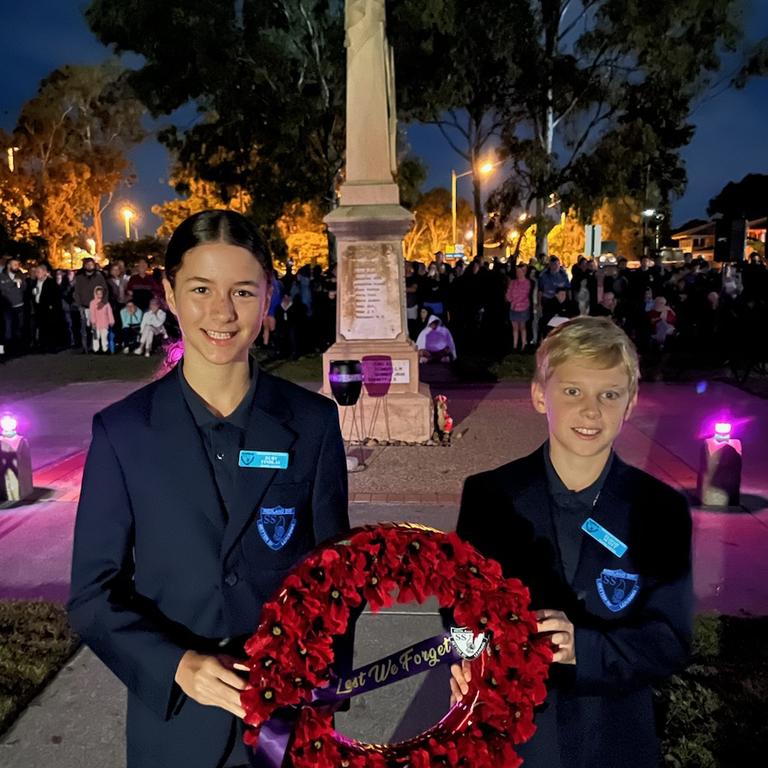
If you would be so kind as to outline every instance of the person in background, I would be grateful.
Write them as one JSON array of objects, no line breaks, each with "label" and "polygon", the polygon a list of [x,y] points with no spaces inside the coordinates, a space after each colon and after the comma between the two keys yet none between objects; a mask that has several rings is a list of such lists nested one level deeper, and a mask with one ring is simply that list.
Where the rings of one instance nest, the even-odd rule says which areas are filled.
[{"label": "person in background", "polygon": [[653,308],[648,313],[648,319],[650,324],[651,336],[659,348],[663,348],[667,338],[675,333],[677,321],[676,313],[668,306],[666,297],[660,296],[654,300]]},{"label": "person in background", "polygon": [[509,317],[512,328],[513,340],[513,350],[518,349],[523,352],[527,345],[527,325],[531,317],[531,294],[532,284],[526,274],[526,267],[522,264],[518,264],[515,268],[515,278],[509,282],[505,297],[510,306]]},{"label": "person in background", "polygon": [[404,266],[405,286],[406,314],[406,319],[409,331],[410,338],[415,340],[419,334],[415,331],[417,322],[419,309],[419,279],[414,268],[413,263],[406,261]]},{"label": "person in background", "polygon": [[107,299],[107,291],[102,287],[97,285],[94,291],[94,296],[89,306],[89,319],[92,330],[93,352],[109,353],[109,331],[114,327],[115,321],[113,310],[111,305]]},{"label": "person in background", "polygon": [[275,314],[275,334],[277,349],[277,356],[293,360],[298,359],[302,348],[301,330],[306,324],[305,309],[300,299],[291,292],[284,292]]},{"label": "person in background", "polygon": [[273,273],[270,279],[272,289],[269,307],[263,323],[262,334],[263,344],[265,348],[269,349],[271,337],[275,331],[276,325],[276,313],[283,297],[282,284],[277,277],[277,275]]},{"label": "person in background", "polygon": [[126,298],[132,299],[137,306],[144,312],[148,311],[150,302],[153,297],[158,297],[160,286],[148,272],[148,263],[146,259],[140,258],[136,263],[136,268],[135,273],[130,276],[127,285],[127,294]]},{"label": "person in background", "polygon": [[58,268],[54,273],[54,277],[59,295],[63,317],[64,329],[62,341],[66,348],[72,348],[75,343],[75,337],[73,331],[73,324],[72,309],[74,285],[69,276],[69,272]]},{"label": "person in background", "polygon": [[0,341],[0,354],[22,354],[24,346],[24,295],[26,284],[26,274],[21,269],[20,260],[14,256],[9,256],[6,260],[4,269],[0,271],[0,310],[3,316],[3,337]]},{"label": "person in background", "polygon": [[140,343],[134,353],[138,355],[144,354],[145,357],[149,357],[153,348],[155,337],[160,336],[164,339],[169,338],[165,327],[166,313],[160,307],[160,302],[158,298],[152,298],[150,301],[148,311],[143,314],[140,327]]},{"label": "person in background", "polygon": [[443,325],[439,317],[431,315],[428,320],[427,327],[422,330],[417,340],[416,345],[419,352],[419,364],[431,361],[439,361],[443,363],[449,363],[456,359],[456,347],[450,330]]},{"label": "person in background", "polygon": [[91,325],[89,315],[91,303],[95,296],[95,287],[102,287],[105,298],[107,294],[107,286],[104,276],[96,267],[95,261],[91,256],[83,259],[82,266],[75,278],[75,285],[73,294],[74,304],[78,309],[80,324],[81,345],[83,353],[88,353],[90,349],[89,342],[89,332]]},{"label": "person in background", "polygon": [[36,282],[33,287],[33,295],[35,323],[37,335],[36,343],[39,350],[44,353],[55,352],[59,347],[63,322],[60,294],[56,283],[51,274],[51,268],[49,262],[43,261],[35,269]]},{"label": "person in background", "polygon": [[132,300],[128,300],[120,313],[121,327],[121,341],[123,348],[123,353],[127,354],[138,345],[140,336],[143,313]]},{"label": "person in background", "polygon": [[600,302],[593,308],[592,315],[598,317],[608,317],[613,319],[617,304],[615,296],[612,291],[604,291]]},{"label": "person in background", "polygon": [[538,280],[539,294],[539,299],[542,321],[542,336],[546,335],[547,322],[557,313],[558,309],[555,305],[557,302],[556,293],[563,288],[567,293],[570,287],[570,282],[558,256],[552,256],[549,261],[548,268],[542,272]]},{"label": "person in background", "polygon": [[546,304],[546,312],[542,317],[545,337],[552,329],[563,322],[564,320],[576,317],[580,314],[578,306],[576,302],[568,298],[567,288],[561,287],[556,290],[554,299]]}]

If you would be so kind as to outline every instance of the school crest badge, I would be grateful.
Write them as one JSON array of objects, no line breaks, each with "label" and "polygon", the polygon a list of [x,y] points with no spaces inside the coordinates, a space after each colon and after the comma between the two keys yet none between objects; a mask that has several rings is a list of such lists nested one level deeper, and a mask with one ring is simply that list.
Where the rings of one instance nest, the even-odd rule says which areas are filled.
[{"label": "school crest badge", "polygon": [[260,508],[257,526],[260,535],[265,544],[272,550],[277,551],[281,549],[286,545],[293,533],[296,525],[296,519],[295,508],[285,508],[281,506],[269,508]]},{"label": "school crest badge", "polygon": [[638,574],[633,574],[620,570],[603,569],[596,582],[598,594],[606,607],[612,612],[619,612],[628,606],[638,594],[640,586],[640,579]]},{"label": "school crest badge", "polygon": [[486,647],[488,640],[487,634],[482,633],[475,635],[468,627],[451,627],[451,639],[455,648],[462,658],[470,660],[477,658]]}]

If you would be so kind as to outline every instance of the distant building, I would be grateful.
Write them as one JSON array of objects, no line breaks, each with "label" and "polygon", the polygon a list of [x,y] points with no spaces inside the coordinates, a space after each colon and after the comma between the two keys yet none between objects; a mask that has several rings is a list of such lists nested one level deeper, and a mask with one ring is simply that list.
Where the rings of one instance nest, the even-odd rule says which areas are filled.
[{"label": "distant building", "polygon": [[[715,229],[716,225],[714,221],[702,222],[690,222],[685,228],[676,231],[670,236],[675,242],[675,247],[687,253],[691,253],[694,258],[703,258],[711,262],[714,258],[715,236]],[[747,222],[747,240],[745,253],[749,253],[753,249],[752,243],[761,242],[765,245],[766,239],[766,228],[767,216]]]}]

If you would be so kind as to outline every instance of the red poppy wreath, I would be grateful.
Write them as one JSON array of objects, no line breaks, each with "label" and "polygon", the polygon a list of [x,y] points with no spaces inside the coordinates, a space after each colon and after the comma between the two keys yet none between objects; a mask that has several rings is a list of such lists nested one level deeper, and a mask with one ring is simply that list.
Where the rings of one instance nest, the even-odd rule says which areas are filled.
[{"label": "red poppy wreath", "polygon": [[[264,606],[260,625],[246,645],[251,687],[240,695],[247,725],[246,742],[256,750],[260,764],[277,767],[289,762],[295,768],[424,768],[435,765],[480,768],[514,768],[522,763],[513,746],[527,741],[534,733],[533,709],[546,698],[545,680],[552,654],[549,642],[536,636],[536,620],[529,608],[529,590],[517,579],[504,579],[499,564],[485,558],[455,535],[408,524],[388,524],[356,529],[347,537],[314,551],[286,578],[276,598]],[[475,657],[470,692],[433,728],[408,741],[384,745],[368,744],[346,738],[333,729],[333,713],[340,701],[441,663]],[[460,627],[339,678],[333,674],[333,638],[345,634],[352,612],[366,602],[373,612],[397,603],[421,602],[434,595],[442,608],[449,609]]]}]

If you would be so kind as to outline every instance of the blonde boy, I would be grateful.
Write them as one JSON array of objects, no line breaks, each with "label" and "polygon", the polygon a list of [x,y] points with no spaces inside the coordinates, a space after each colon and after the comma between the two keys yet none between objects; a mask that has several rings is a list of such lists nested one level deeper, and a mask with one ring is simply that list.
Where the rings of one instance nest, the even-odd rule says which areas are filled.
[{"label": "blonde boy", "polygon": [[[506,576],[520,578],[529,586],[541,633],[547,633],[555,650],[547,700],[536,715],[537,733],[520,751],[526,768],[655,768],[660,764],[654,722],[651,685],[680,670],[687,658],[692,626],[692,595],[690,561],[691,522],[687,502],[681,494],[645,472],[624,463],[614,452],[613,443],[637,403],[639,373],[636,352],[626,334],[607,318],[579,317],[555,329],[540,346],[531,394],[534,409],[547,417],[549,438],[535,453],[491,471],[470,477],[465,481],[457,532],[487,556],[501,562]],[[453,668],[453,696],[461,696],[472,668]]]}]

